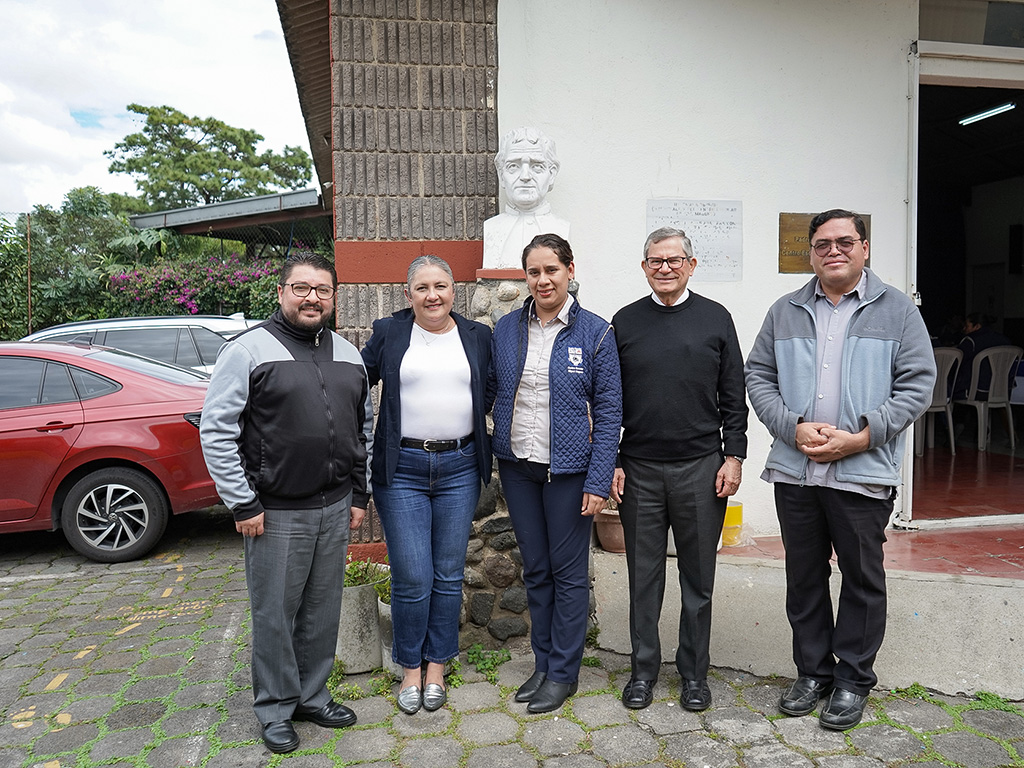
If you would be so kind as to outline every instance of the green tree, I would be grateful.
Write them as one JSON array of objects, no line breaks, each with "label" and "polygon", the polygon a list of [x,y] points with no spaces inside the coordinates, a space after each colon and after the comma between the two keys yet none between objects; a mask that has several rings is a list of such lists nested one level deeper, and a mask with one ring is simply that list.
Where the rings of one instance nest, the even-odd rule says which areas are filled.
[{"label": "green tree", "polygon": [[12,224],[0,218],[0,340],[12,340],[20,338],[27,333],[27,258],[24,239]]},{"label": "green tree", "polygon": [[128,110],[146,117],[142,131],[127,136],[104,154],[113,160],[108,169],[113,173],[127,173],[133,175],[143,200],[155,210],[164,210],[267,194],[276,190],[298,189],[307,186],[311,178],[311,159],[303,148],[286,146],[281,155],[269,150],[257,154],[256,146],[264,137],[255,131],[235,128],[213,118],[190,117],[169,106],[150,107],[130,103]]},{"label": "green tree", "polygon": [[[112,242],[129,234],[132,230],[126,219],[113,213],[110,198],[97,188],[90,186],[69,190],[59,210],[48,206],[36,206],[31,214],[32,302],[33,307],[32,330],[67,321],[95,318],[103,304],[107,274],[124,270],[124,265],[134,263],[138,257],[136,249],[128,245],[112,246]],[[28,248],[29,217],[21,216],[18,221],[19,235]]]}]

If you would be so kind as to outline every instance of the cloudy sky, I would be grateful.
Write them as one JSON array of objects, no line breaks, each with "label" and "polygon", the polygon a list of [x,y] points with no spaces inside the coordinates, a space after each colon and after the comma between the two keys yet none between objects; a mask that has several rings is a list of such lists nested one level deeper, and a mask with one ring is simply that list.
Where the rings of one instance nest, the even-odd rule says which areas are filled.
[{"label": "cloudy sky", "polygon": [[102,154],[125,136],[142,128],[141,117],[126,111],[129,103],[172,106],[190,116],[214,117],[236,127],[255,130],[266,138],[260,148],[281,151],[286,144],[309,149],[274,0],[0,0],[0,213],[22,212],[43,204],[59,207],[68,189],[92,184],[107,192],[137,193],[130,175],[108,173],[109,160]]}]

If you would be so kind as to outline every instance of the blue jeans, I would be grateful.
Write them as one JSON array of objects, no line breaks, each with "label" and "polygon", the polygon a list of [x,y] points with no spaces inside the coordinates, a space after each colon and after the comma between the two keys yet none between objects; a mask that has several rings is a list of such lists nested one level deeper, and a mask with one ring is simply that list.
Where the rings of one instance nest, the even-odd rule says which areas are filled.
[{"label": "blue jeans", "polygon": [[392,584],[393,660],[405,668],[419,668],[423,661],[443,663],[458,655],[458,639],[465,557],[472,522],[481,487],[475,441],[458,450],[434,452],[401,447],[397,469],[390,485],[374,484],[373,494],[387,542]]}]

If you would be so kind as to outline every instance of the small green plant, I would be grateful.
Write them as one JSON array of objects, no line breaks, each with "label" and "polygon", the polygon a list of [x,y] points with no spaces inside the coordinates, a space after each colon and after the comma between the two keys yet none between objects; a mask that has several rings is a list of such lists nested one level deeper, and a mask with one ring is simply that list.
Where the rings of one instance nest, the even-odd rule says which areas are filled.
[{"label": "small green plant", "polygon": [[371,694],[375,696],[386,696],[391,690],[392,680],[390,674],[382,669],[375,671],[370,679],[369,683]]},{"label": "small green plant", "polygon": [[474,666],[477,671],[485,676],[487,680],[493,684],[497,684],[499,666],[507,661],[511,660],[511,655],[507,648],[502,648],[495,650],[484,650],[481,643],[476,643],[467,650],[467,661]]},{"label": "small green plant", "polygon": [[918,698],[925,699],[930,698],[929,692],[920,684],[916,682],[905,688],[892,689],[892,693],[906,698]]},{"label": "small green plant", "polygon": [[343,660],[336,659],[333,667],[328,679],[327,684],[328,688],[333,691],[343,684],[343,680],[345,673],[345,665]]},{"label": "small green plant", "polygon": [[984,691],[979,691],[975,697],[977,703],[972,708],[1004,711],[1019,714],[1023,714],[1021,707],[1010,702],[1001,697],[996,694]]},{"label": "small green plant", "polygon": [[[344,586],[358,586],[372,584],[376,585],[386,579],[390,582],[388,569],[369,559],[363,560],[353,560],[349,557],[345,570]],[[387,592],[390,594],[390,584]]]},{"label": "small green plant", "polygon": [[595,624],[588,628],[586,635],[585,642],[586,647],[591,648],[598,648],[598,639],[600,632],[600,627]]},{"label": "small green plant", "polygon": [[584,656],[581,661],[582,666],[591,667],[601,667],[601,662],[597,657],[591,656]]},{"label": "small green plant", "polygon": [[446,683],[449,688],[456,688],[464,684],[465,681],[461,673],[462,667],[460,660],[456,657],[448,661],[449,671],[446,677]]}]

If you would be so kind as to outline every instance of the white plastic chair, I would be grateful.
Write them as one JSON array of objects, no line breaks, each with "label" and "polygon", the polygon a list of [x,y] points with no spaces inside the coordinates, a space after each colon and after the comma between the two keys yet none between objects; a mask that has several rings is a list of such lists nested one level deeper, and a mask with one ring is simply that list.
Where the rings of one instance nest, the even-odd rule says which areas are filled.
[{"label": "white plastic chair", "polygon": [[[995,408],[1003,408],[1006,413],[1011,449],[1015,450],[1015,436],[1012,409],[1009,402],[1010,384],[1010,371],[1015,369],[1024,352],[1021,347],[1005,345],[988,348],[977,354],[973,361],[970,385],[966,398],[954,402],[972,406],[978,411],[978,451],[986,451],[989,439],[989,412]],[[987,360],[991,368],[991,381],[987,400],[977,400],[979,375],[982,363]]]},{"label": "white plastic chair", "polygon": [[951,452],[955,455],[955,439],[952,416],[952,384],[955,380],[964,355],[960,349],[949,347],[934,348],[937,375],[933,391],[933,401],[926,411],[918,420],[915,426],[915,454],[921,457],[924,453],[925,437],[927,431],[927,444],[929,449],[934,448],[935,412],[945,412]]}]

